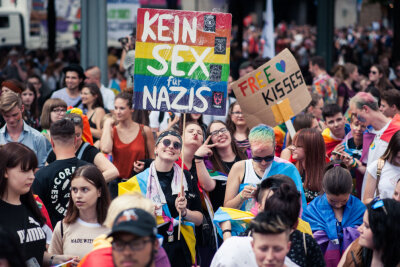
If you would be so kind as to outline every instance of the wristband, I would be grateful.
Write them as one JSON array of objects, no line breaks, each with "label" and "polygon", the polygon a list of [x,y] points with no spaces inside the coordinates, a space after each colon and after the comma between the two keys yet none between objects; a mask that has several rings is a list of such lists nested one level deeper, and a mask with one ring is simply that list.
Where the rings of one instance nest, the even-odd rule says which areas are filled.
[{"label": "wristband", "polygon": [[353,161],[351,166],[352,168],[357,167],[357,163],[355,159],[353,157]]},{"label": "wristband", "polygon": [[55,255],[53,255],[50,257],[49,266],[52,266],[53,265],[53,261],[55,257]]},{"label": "wristband", "polygon": [[242,196],[242,192],[240,192],[239,195],[242,200],[244,200],[244,197]]},{"label": "wristband", "polygon": [[230,229],[226,229],[222,231],[223,234],[228,233],[226,232],[232,233],[232,230]]},{"label": "wristband", "polygon": [[204,160],[204,157],[200,156],[194,155],[194,159]]}]

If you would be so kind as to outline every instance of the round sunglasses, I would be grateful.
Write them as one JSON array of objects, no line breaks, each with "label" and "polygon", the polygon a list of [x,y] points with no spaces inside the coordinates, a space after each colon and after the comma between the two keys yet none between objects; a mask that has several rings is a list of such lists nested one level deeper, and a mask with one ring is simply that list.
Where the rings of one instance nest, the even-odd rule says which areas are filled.
[{"label": "round sunglasses", "polygon": [[173,142],[169,139],[163,139],[162,143],[165,147],[169,147],[171,144],[171,143],[173,144],[173,148],[176,150],[177,150],[181,149],[182,145],[181,143],[176,141],[174,142]]}]

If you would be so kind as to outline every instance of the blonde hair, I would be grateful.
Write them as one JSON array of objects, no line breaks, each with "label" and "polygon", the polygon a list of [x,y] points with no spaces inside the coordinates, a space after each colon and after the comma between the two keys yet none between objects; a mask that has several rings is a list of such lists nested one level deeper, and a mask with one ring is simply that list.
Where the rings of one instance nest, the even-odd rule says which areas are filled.
[{"label": "blonde hair", "polygon": [[148,199],[143,196],[139,193],[128,193],[123,195],[119,196],[112,201],[109,207],[106,218],[103,224],[107,228],[111,229],[114,221],[118,214],[123,211],[127,209],[136,208],[140,208],[148,212],[154,216],[155,208],[153,203]]},{"label": "blonde hair", "polygon": [[7,91],[9,92],[5,92],[1,95],[0,102],[0,110],[2,113],[6,113],[10,111],[15,107],[18,107],[20,110],[22,107],[22,101],[19,95],[16,93],[12,91]]}]

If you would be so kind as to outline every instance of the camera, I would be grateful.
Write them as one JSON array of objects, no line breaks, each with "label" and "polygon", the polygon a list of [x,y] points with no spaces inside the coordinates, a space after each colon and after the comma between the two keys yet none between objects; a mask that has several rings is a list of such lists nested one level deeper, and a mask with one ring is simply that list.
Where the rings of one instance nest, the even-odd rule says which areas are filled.
[{"label": "camera", "polygon": [[122,44],[123,44],[123,45],[128,43],[128,38],[126,37],[122,37],[117,40]]}]

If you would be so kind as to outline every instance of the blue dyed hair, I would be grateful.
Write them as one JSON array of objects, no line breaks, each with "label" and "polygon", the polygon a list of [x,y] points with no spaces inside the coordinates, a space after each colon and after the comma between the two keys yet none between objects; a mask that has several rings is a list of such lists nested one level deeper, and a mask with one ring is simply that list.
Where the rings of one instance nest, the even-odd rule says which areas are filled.
[{"label": "blue dyed hair", "polygon": [[273,128],[272,128],[269,126],[262,124],[259,125],[254,127],[250,130],[249,136],[248,138],[250,143],[255,142],[259,142],[263,143],[272,142],[275,147],[276,142],[275,141],[275,134]]}]

